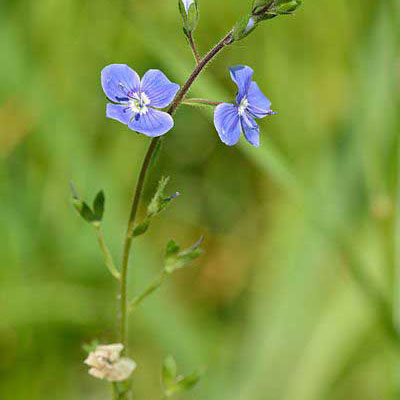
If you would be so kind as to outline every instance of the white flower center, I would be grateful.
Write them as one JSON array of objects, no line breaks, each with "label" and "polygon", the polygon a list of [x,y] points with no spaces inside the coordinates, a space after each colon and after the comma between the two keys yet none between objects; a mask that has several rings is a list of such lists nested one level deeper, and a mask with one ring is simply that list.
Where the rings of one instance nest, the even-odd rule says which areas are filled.
[{"label": "white flower center", "polygon": [[249,104],[247,98],[245,97],[244,96],[240,103],[238,109],[239,115],[243,115],[245,112]]},{"label": "white flower center", "polygon": [[150,104],[150,100],[147,95],[143,92],[141,93],[133,93],[132,98],[129,102],[129,106],[134,113],[137,114],[146,114],[148,110],[147,104],[148,105]]}]

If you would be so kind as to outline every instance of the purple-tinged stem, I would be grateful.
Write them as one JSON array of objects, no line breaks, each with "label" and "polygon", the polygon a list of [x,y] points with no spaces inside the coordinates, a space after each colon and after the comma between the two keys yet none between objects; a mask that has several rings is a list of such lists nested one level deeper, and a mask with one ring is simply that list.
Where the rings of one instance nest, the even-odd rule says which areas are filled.
[{"label": "purple-tinged stem", "polygon": [[197,64],[199,64],[201,60],[201,58],[197,49],[192,33],[189,33],[187,36],[188,41],[190,45],[192,52]]},{"label": "purple-tinged stem", "polygon": [[[127,286],[128,267],[131,247],[133,238],[132,235],[134,228],[138,209],[144,185],[145,180],[152,158],[157,147],[160,137],[156,137],[151,140],[142,165],[134,194],[127,228],[124,242],[122,258],[120,286],[120,317],[119,340],[124,346],[125,352],[127,348],[128,327],[127,320],[128,309]],[[222,50],[233,42],[232,32],[229,32],[226,36],[201,59],[181,89],[180,89],[167,112],[172,116],[180,104],[181,104],[190,88],[207,64]],[[120,399],[125,398],[120,396]]]}]

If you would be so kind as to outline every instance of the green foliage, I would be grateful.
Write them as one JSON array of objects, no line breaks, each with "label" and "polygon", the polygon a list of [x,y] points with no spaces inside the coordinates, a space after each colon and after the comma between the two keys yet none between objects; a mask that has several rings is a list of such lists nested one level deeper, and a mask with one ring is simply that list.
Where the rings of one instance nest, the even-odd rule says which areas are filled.
[{"label": "green foliage", "polygon": [[168,184],[170,178],[168,177],[162,177],[159,182],[156,192],[149,205],[147,211],[148,211],[148,215],[150,218],[155,216],[157,215],[167,206],[171,199],[170,198],[166,198],[166,196],[164,192],[167,184]]},{"label": "green foliage", "polygon": [[257,22],[268,20],[280,15],[288,15],[292,14],[299,8],[303,1],[299,0],[254,0],[252,14],[255,18]]},{"label": "green foliage", "polygon": [[134,229],[132,235],[132,237],[137,237],[142,235],[147,232],[148,229],[150,225],[150,220],[151,219],[147,218],[142,222],[137,224]]},{"label": "green foliage", "polygon": [[80,216],[87,222],[96,226],[100,224],[103,218],[104,212],[105,200],[105,196],[103,191],[98,192],[93,202],[92,208],[90,208],[86,202],[80,199],[76,189],[71,181],[70,186],[72,197],[72,203],[74,207]]},{"label": "green foliage", "polygon": [[181,375],[177,375],[177,366],[175,360],[172,356],[167,356],[163,363],[162,372],[162,381],[164,389],[164,395],[168,398],[173,396],[181,392],[187,391],[193,388],[199,381],[201,377],[201,372],[195,371],[190,374],[185,376]]},{"label": "green foliage", "polygon": [[180,195],[178,192],[166,198],[165,189],[169,181],[169,177],[162,177],[159,182],[157,189],[154,195],[147,208],[147,214],[143,221],[137,224],[134,228],[132,233],[132,237],[136,237],[142,235],[147,232],[148,229],[153,218],[158,215],[170,204],[172,200],[176,198]]},{"label": "green foliage", "polygon": [[82,346],[83,350],[88,354],[92,352],[96,349],[99,344],[100,346],[100,342],[98,339],[94,339],[89,343],[84,343]]},{"label": "green foliage", "polygon": [[194,260],[199,257],[203,253],[200,247],[203,239],[201,237],[194,245],[187,249],[180,251],[180,247],[171,239],[167,244],[165,255],[165,271],[170,274],[179,269],[183,268],[187,266]]},{"label": "green foliage", "polygon": [[105,200],[105,196],[103,191],[100,191],[96,196],[93,202],[93,214],[94,220],[99,222],[102,221],[104,213]]},{"label": "green foliage", "polygon": [[[230,149],[221,144],[212,123],[212,109],[178,109],[174,129],[165,136],[160,157],[147,181],[144,201],[150,202],[161,173],[172,176],[186,197],[163,214],[150,238],[134,244],[129,287],[138,292],[159,272],[160,248],[168,237],[191,238],[207,232],[206,251],[197,269],[184,271],[146,303],[133,317],[132,358],[138,362],[133,388],[136,399],[160,399],[157,368],[162,355],[172,351],[183,366],[207,365],[207,378],[191,392],[182,393],[184,400],[377,400],[396,400],[399,396],[399,355],[380,323],[378,313],[351,274],[336,240],[325,235],[321,223],[340,236],[346,231],[346,241],[372,283],[391,300],[399,294],[396,272],[399,233],[394,238],[398,181],[399,109],[398,73],[400,14],[398,0],[308,0],[295,18],[275,19],[217,58],[192,88],[190,96],[225,101],[234,99],[234,87],[225,68],[242,62],[254,68],[254,77],[280,115],[260,120],[262,146],[256,150],[244,142]],[[0,89],[0,241],[1,349],[0,400],[47,400],[104,399],[106,386],[85,375],[83,344],[95,336],[112,343],[115,324],[115,284],[102,268],[92,232],[75,218],[65,191],[69,178],[78,183],[82,193],[96,195],[100,182],[107,195],[106,231],[112,250],[119,251],[132,189],[148,139],[105,117],[105,99],[99,83],[100,69],[112,62],[126,62],[142,74],[150,68],[161,68],[170,79],[181,84],[194,65],[180,28],[176,3],[163,0],[148,2],[2,0],[0,8],[0,46],[2,54]],[[232,26],[251,7],[251,0],[201,0],[202,19],[196,40],[203,52]]]},{"label": "green foliage", "polygon": [[257,14],[271,7],[275,1],[276,0],[255,0],[253,1],[252,12],[253,14]]}]

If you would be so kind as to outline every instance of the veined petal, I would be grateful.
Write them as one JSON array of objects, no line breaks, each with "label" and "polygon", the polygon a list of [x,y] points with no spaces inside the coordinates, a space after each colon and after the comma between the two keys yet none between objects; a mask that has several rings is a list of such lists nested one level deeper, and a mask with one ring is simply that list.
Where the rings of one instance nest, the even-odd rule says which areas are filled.
[{"label": "veined petal", "polygon": [[174,124],[172,117],[168,113],[153,109],[149,108],[145,114],[136,114],[130,122],[129,121],[128,127],[133,130],[151,137],[156,137],[161,136],[168,132],[172,128]]},{"label": "veined petal", "polygon": [[112,64],[102,69],[101,75],[102,87],[107,97],[112,101],[121,103],[128,101],[128,94],[134,93],[139,91],[140,83],[140,79],[137,73],[125,64]]},{"label": "veined petal", "polygon": [[251,144],[256,147],[259,147],[260,143],[259,133],[260,133],[259,127],[257,123],[255,122],[254,118],[248,115],[244,114],[242,117],[242,126],[246,140]]},{"label": "veined petal", "polygon": [[150,69],[143,77],[141,83],[141,92],[146,94],[150,101],[150,106],[158,108],[163,108],[167,106],[171,103],[180,87],[178,84],[172,82],[166,77],[164,73],[158,70]]},{"label": "veined petal", "polygon": [[108,103],[107,105],[106,112],[106,116],[109,118],[114,119],[124,124],[128,124],[132,118],[133,117],[133,113],[130,107],[128,107],[125,105],[116,104],[112,104]]},{"label": "veined petal", "polygon": [[258,86],[256,82],[251,82],[247,95],[248,105],[248,109],[252,115],[258,118],[262,118],[269,114],[271,110],[271,103],[269,99],[262,93]]},{"label": "veined petal", "polygon": [[238,92],[236,100],[239,105],[242,100],[244,96],[246,96],[251,84],[254,71],[248,66],[238,65],[230,68],[230,72],[232,80],[237,84],[238,88]]},{"label": "veined petal", "polygon": [[240,138],[241,130],[240,116],[239,115],[237,106],[232,104],[224,103],[217,106],[215,110],[214,117],[214,124],[222,142],[228,145],[228,146],[232,146],[236,144]]}]

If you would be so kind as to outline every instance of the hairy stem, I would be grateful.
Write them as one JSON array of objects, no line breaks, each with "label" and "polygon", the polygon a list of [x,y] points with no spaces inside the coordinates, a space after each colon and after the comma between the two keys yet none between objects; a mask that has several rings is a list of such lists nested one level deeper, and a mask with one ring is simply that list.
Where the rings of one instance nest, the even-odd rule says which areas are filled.
[{"label": "hairy stem", "polygon": [[183,100],[181,104],[184,105],[189,105],[193,106],[200,105],[217,106],[221,104],[222,104],[222,102],[212,101],[204,99],[200,99],[191,98],[189,99]]},{"label": "hairy stem", "polygon": [[[134,229],[137,212],[144,185],[145,179],[155,150],[160,137],[156,137],[151,140],[140,171],[136,187],[134,194],[124,242],[122,258],[120,286],[120,314],[119,337],[119,341],[123,344],[125,349],[127,348],[127,318],[128,314],[127,285],[128,269],[130,253],[133,238],[132,233]],[[178,107],[184,99],[191,86],[208,63],[225,47],[233,42],[232,34],[230,31],[226,36],[201,59],[183,86],[177,94],[167,112],[172,116]]]},{"label": "hairy stem", "polygon": [[192,33],[189,33],[187,37],[192,51],[194,57],[197,64],[199,64],[201,60],[201,58],[199,55],[194,39]]}]

